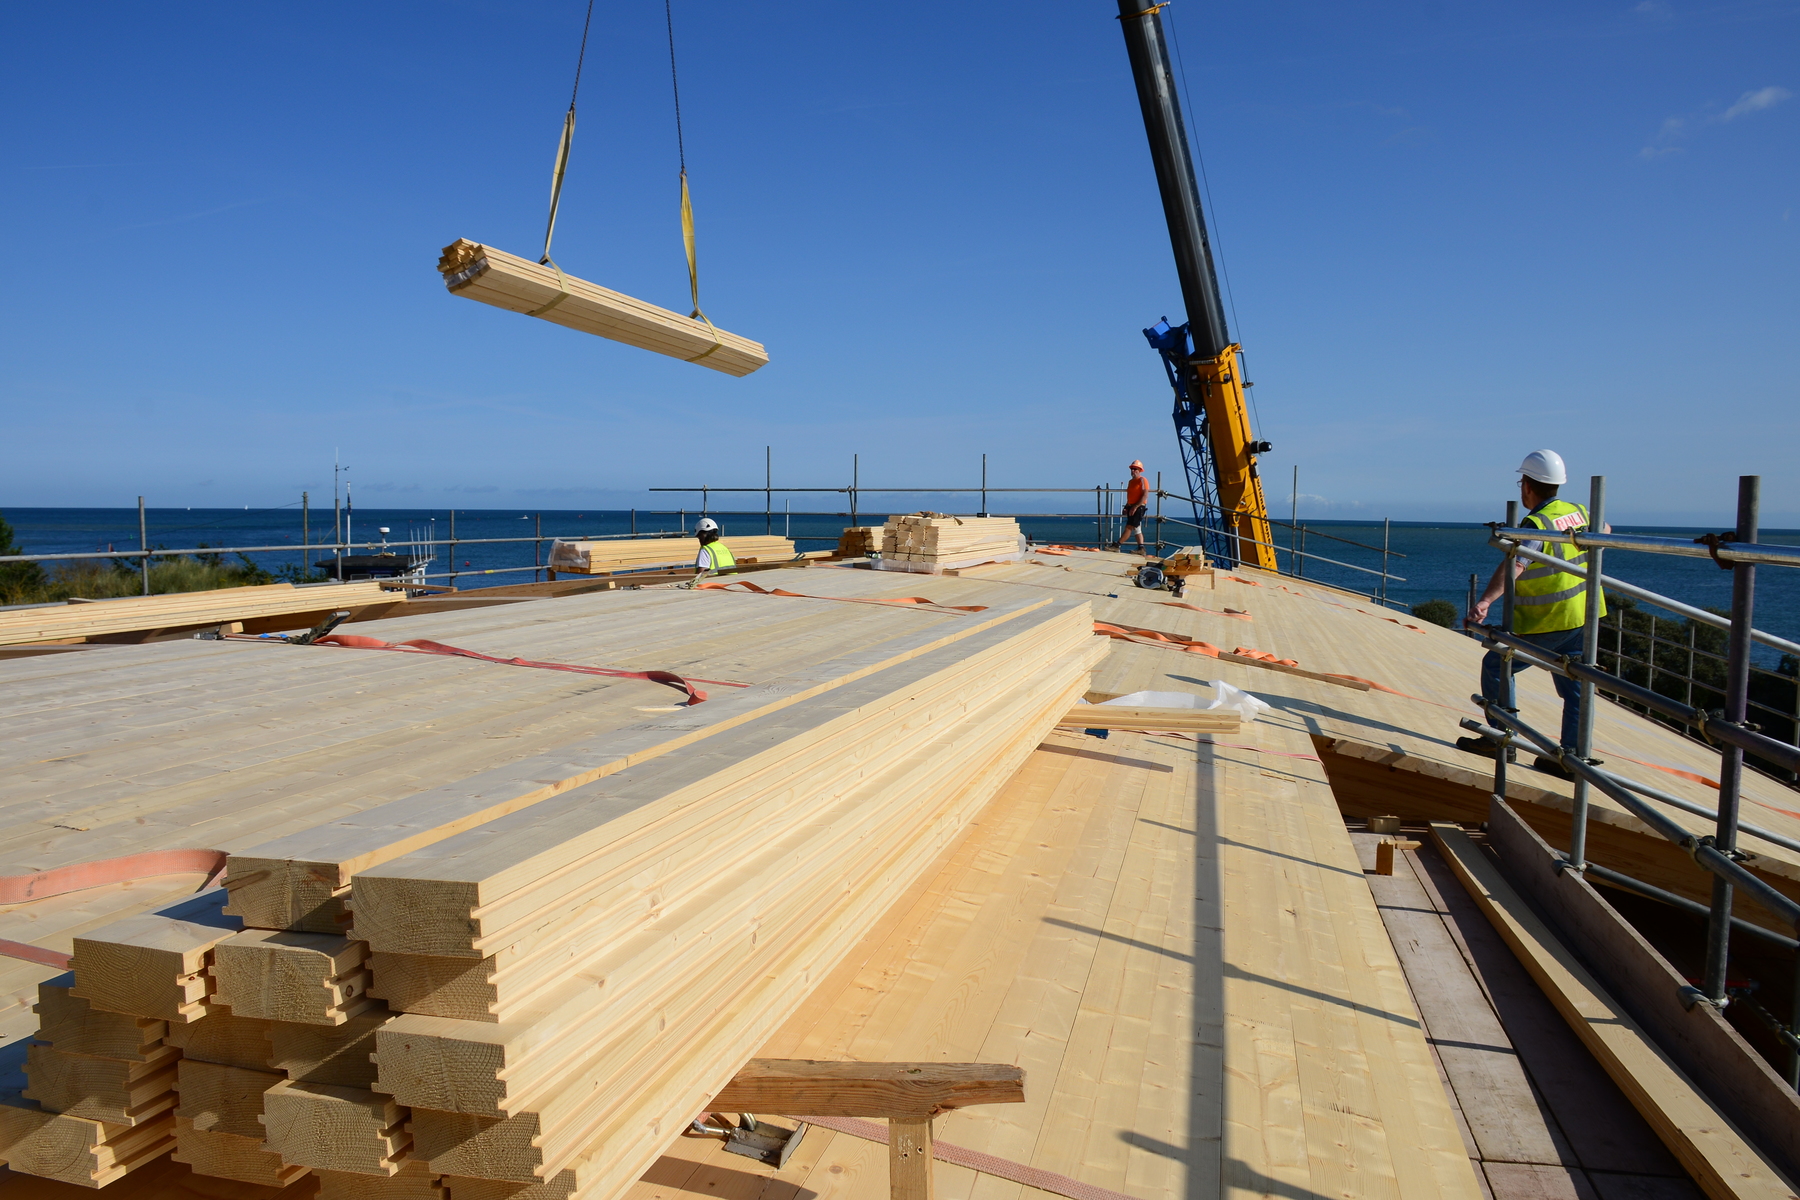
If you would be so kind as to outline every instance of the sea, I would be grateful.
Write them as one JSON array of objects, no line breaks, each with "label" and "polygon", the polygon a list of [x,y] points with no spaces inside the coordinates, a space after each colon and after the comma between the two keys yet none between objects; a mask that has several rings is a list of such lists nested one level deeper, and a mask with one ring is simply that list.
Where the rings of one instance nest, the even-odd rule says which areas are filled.
[{"label": "sea", "polygon": [[[699,510],[530,511],[458,508],[454,515],[455,549],[424,544],[450,538],[450,510],[357,508],[350,516],[349,539],[428,557],[427,575],[465,588],[539,579],[552,539],[611,537],[633,532],[691,536]],[[268,509],[147,508],[145,515],[147,544],[175,551],[207,547],[275,547],[248,551],[245,557],[269,569],[321,558],[309,545],[332,540],[333,511],[290,506]],[[1482,587],[1499,561],[1483,524],[1394,522],[1385,530],[1389,549],[1385,600],[1401,610],[1431,599],[1446,599],[1463,612],[1471,584]],[[138,510],[127,508],[12,508],[0,510],[25,554],[87,553],[137,549],[139,542]],[[1305,521],[1304,577],[1364,593],[1379,592],[1384,529],[1380,522]],[[1732,575],[1705,559],[1613,551],[1606,556],[1605,573],[1696,606],[1726,609],[1731,603]],[[710,512],[727,533],[791,536],[803,551],[830,548],[851,519],[848,512]],[[1764,566],[1758,571],[1754,624],[1769,633],[1800,642],[1800,570]],[[1097,518],[1016,514],[1024,531],[1035,541],[1093,545],[1099,533]],[[1634,525],[1616,531],[1691,539],[1712,530]],[[1278,527],[1275,536],[1284,569],[1292,560],[1286,548],[1299,545],[1299,533]],[[1764,530],[1761,541],[1800,546],[1800,530]],[[880,524],[887,513],[857,512],[855,524]],[[1164,528],[1169,543],[1183,541],[1184,529],[1171,523]],[[1155,539],[1154,517],[1144,532]]]}]

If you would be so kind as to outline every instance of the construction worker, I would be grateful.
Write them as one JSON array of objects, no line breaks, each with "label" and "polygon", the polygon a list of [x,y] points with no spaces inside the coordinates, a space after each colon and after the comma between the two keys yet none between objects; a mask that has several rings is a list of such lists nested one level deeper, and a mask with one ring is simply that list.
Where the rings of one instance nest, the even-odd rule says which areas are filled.
[{"label": "construction worker", "polygon": [[717,522],[710,518],[702,518],[696,525],[696,536],[699,542],[699,548],[695,562],[696,569],[702,576],[735,569],[735,559],[730,549],[722,540],[722,532]]},{"label": "construction worker", "polygon": [[[1581,656],[1586,615],[1586,580],[1557,567],[1520,558],[1515,560],[1513,632],[1542,650],[1544,657]],[[1558,489],[1568,480],[1564,460],[1553,450],[1541,449],[1527,454],[1519,469],[1521,499],[1528,512],[1519,525],[1571,533],[1588,528],[1588,511],[1581,505],[1557,498]],[[1581,713],[1580,683],[1558,674],[1553,679],[1556,692],[1564,700],[1559,744],[1571,754],[1577,745]],[[1482,661],[1480,678],[1483,698],[1505,701],[1506,659],[1497,651],[1489,651]],[[1464,622],[1472,626],[1484,623],[1493,603],[1504,595],[1506,563],[1504,559]],[[1580,566],[1586,566],[1587,552],[1569,543],[1528,541],[1522,547]],[[1479,737],[1458,738],[1457,748],[1491,758],[1498,752],[1494,743]],[[1574,776],[1553,760],[1539,756],[1535,769],[1567,779]],[[1514,673],[1529,665],[1515,660],[1511,666]],[[1605,615],[1603,593],[1601,615]]]},{"label": "construction worker", "polygon": [[1126,536],[1135,535],[1139,552],[1146,548],[1142,532],[1142,523],[1147,512],[1148,483],[1144,474],[1144,466],[1140,460],[1133,460],[1129,467],[1130,479],[1127,484],[1123,510],[1124,528],[1114,549],[1121,549]]}]

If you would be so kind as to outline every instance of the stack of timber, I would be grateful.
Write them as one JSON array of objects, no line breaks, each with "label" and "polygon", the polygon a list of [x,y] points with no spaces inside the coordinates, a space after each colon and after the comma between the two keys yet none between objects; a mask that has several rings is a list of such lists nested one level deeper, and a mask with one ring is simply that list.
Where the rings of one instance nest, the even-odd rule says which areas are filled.
[{"label": "stack of timber", "polygon": [[[696,557],[697,543],[691,539],[658,538],[591,541],[558,539],[552,546],[549,566],[555,571],[576,574],[606,574],[663,567],[691,566]],[[794,543],[787,538],[767,536],[744,536],[723,539],[737,561],[744,563],[791,561],[796,555]]]},{"label": "stack of timber", "polygon": [[952,569],[990,561],[1009,561],[1022,556],[1025,544],[1015,519],[1006,518],[957,517],[931,513],[891,516],[883,527],[881,551],[883,563],[914,564],[941,569]]},{"label": "stack of timber", "polygon": [[846,528],[841,533],[835,557],[840,558],[864,558],[881,551],[883,544],[883,526],[855,526]]},{"label": "stack of timber", "polygon": [[288,583],[30,607],[0,612],[0,645],[73,642],[127,634],[211,627],[256,619],[394,602],[399,597],[375,580],[349,583],[296,586]]},{"label": "stack of timber", "polygon": [[704,321],[675,313],[563,273],[559,268],[534,262],[461,238],[445,248],[437,266],[450,293],[683,360],[741,378],[769,362],[762,344],[715,329]]},{"label": "stack of timber", "polygon": [[[198,1174],[277,1189],[316,1174],[322,1200],[467,1196],[620,1196],[890,907],[931,868],[1084,692],[1109,643],[1092,636],[1092,611],[1080,599],[1007,596],[973,612],[935,612],[830,600],[655,591],[613,605],[618,618],[660,612],[670,640],[702,645],[729,608],[769,638],[729,639],[740,670],[772,643],[801,665],[711,700],[445,786],[416,791],[360,811],[320,810],[323,823],[232,853],[224,888],[88,930],[75,937],[70,974],[44,987],[26,1088],[0,1098],[0,1158],[18,1171],[96,1188],[171,1153]],[[311,664],[314,671],[494,672],[563,688],[560,675],[338,650],[194,641],[145,650]],[[535,618],[537,627],[565,620],[596,636],[579,597]],[[875,579],[832,579],[850,599]],[[484,609],[454,620],[494,623],[508,614]],[[654,684],[630,682],[639,707]]]},{"label": "stack of timber", "polygon": [[661,759],[353,876],[353,936],[369,942],[378,991],[401,1015],[377,1031],[378,1089],[410,1108],[415,1154],[440,1174],[524,1183],[552,1182],[583,1195],[615,1195],[648,1167],[659,1150],[643,1131],[675,1131],[719,1090],[873,922],[956,838],[1081,693],[1099,656],[1085,605],[1052,605],[713,738],[695,753]]}]

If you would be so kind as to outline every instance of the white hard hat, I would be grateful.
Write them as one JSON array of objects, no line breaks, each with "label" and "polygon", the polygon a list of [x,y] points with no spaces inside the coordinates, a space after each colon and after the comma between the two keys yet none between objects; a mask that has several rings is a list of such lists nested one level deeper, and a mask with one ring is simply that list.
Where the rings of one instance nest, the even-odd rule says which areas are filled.
[{"label": "white hard hat", "polygon": [[1561,457],[1554,450],[1540,449],[1531,452],[1525,457],[1519,469],[1519,473],[1540,483],[1559,486],[1567,482],[1566,467]]},{"label": "white hard hat", "polygon": [[703,518],[696,524],[696,533],[709,532],[718,532],[720,528],[716,521],[710,518]]}]

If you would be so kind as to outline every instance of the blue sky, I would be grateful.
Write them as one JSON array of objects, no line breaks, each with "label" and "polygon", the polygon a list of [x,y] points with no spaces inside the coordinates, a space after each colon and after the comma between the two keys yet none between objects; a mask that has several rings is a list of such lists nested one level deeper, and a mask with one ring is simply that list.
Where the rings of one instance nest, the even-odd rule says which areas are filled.
[{"label": "blue sky", "polygon": [[[973,484],[984,450],[997,487],[1118,482],[1132,456],[1178,476],[1165,382],[1138,330],[1181,305],[1122,42],[1108,2],[783,5],[675,0],[689,166],[699,223],[703,303],[718,324],[768,344],[772,365],[743,381],[447,296],[433,267],[440,246],[464,236],[535,256],[583,12],[579,3],[6,6],[0,170],[11,283],[0,302],[0,402],[7,442],[0,505],[262,505],[327,494],[339,446],[368,505],[588,507],[642,503],[648,485],[761,484],[764,445],[772,445],[777,483],[841,485],[860,452],[864,484]],[[1303,516],[1488,519],[1507,496],[1524,450],[1558,447],[1577,476],[1608,474],[1614,518],[1711,524],[1728,519],[1738,473],[1764,474],[1766,524],[1800,525],[1800,3],[1242,3],[1178,0],[1170,7],[1239,337],[1247,347],[1273,507],[1283,516],[1297,464]],[[598,0],[556,250],[565,270],[674,309],[686,306],[663,10],[657,0]]]}]

